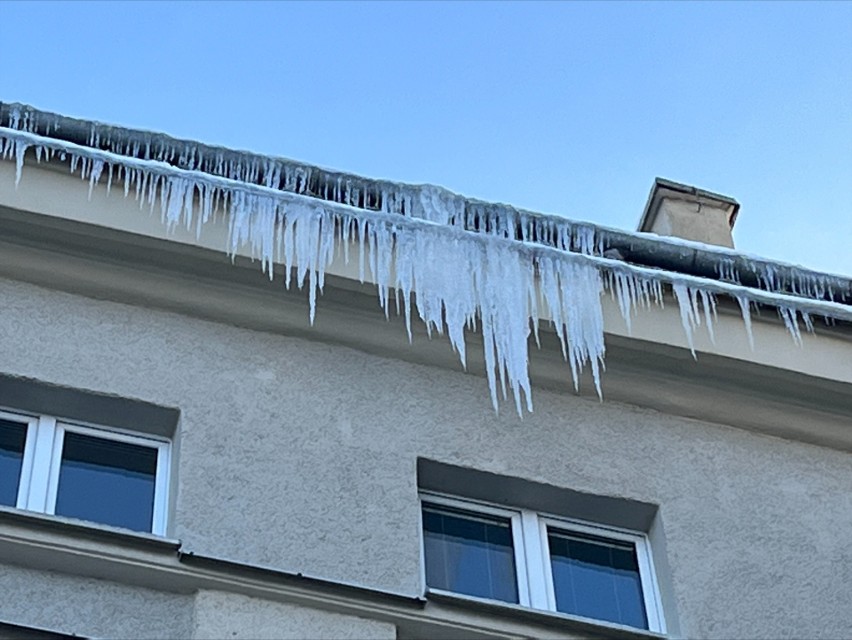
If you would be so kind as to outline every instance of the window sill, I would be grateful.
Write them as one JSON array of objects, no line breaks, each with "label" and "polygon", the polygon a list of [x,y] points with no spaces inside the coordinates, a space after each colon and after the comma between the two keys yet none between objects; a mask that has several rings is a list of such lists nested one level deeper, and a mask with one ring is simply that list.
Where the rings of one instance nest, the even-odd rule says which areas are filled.
[{"label": "window sill", "polygon": [[0,524],[18,525],[26,527],[30,531],[65,534],[72,536],[76,539],[83,539],[99,542],[145,549],[177,550],[180,546],[179,541],[148,533],[140,532],[82,520],[46,514],[0,505]]},{"label": "window sill", "polygon": [[555,627],[587,637],[596,637],[629,640],[660,640],[668,638],[667,635],[652,631],[574,615],[525,607],[520,605],[433,589],[428,589],[426,593],[427,602],[432,602],[466,611],[475,610],[492,616],[524,620],[551,627]]}]

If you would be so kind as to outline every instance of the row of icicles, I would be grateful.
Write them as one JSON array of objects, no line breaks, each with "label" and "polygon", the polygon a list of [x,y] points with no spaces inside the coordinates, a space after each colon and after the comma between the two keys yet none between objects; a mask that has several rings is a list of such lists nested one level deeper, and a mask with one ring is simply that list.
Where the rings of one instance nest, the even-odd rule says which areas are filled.
[{"label": "row of icicles", "polygon": [[[393,299],[405,316],[410,338],[412,305],[430,332],[446,333],[464,366],[466,362],[465,330],[475,330],[483,335],[485,368],[494,410],[511,390],[517,411],[532,410],[528,345],[531,332],[537,337],[541,321],[552,323],[578,389],[582,370],[589,367],[598,395],[605,351],[602,295],[610,292],[629,328],[636,310],[664,303],[664,286],[670,286],[678,306],[688,346],[694,352],[694,332],[703,323],[712,341],[718,294],[737,299],[749,341],[752,345],[751,303],[773,304],[794,340],[801,345],[800,320],[808,332],[813,330],[811,315],[815,310],[825,317],[836,317],[841,305],[753,290],[733,284],[640,267],[600,257],[604,244],[593,226],[565,222],[558,229],[524,214],[523,224],[496,220],[482,232],[468,232],[454,222],[465,209],[440,203],[445,191],[424,186],[401,207],[413,214],[419,201],[420,215],[405,216],[396,211],[372,211],[225,177],[176,167],[153,159],[141,159],[31,134],[0,130],[2,157],[16,160],[16,183],[20,181],[28,149],[32,149],[37,162],[58,158],[89,182],[89,196],[97,184],[122,183],[125,198],[133,195],[142,207],[158,211],[165,226],[193,228],[198,235],[216,216],[225,216],[229,225],[229,254],[246,249],[272,278],[275,264],[284,264],[285,285],[308,286],[311,323],[316,311],[316,294],[322,290],[326,270],[341,251],[348,262],[350,241],[356,243],[362,282],[369,276],[376,285],[386,314]],[[509,229],[519,228],[542,238],[552,233],[557,248],[510,237]],[[241,175],[255,170],[233,166],[228,171]]]}]

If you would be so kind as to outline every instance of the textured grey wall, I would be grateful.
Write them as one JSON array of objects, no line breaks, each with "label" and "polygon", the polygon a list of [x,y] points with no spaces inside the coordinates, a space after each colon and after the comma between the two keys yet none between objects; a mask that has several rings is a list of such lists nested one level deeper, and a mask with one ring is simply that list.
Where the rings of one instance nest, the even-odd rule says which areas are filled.
[{"label": "textured grey wall", "polygon": [[688,637],[841,637],[852,627],[852,466],[849,454],[612,403],[537,391],[535,414],[519,419],[508,405],[495,417],[483,378],[366,355],[350,349],[245,330],[166,313],[92,300],[0,279],[0,372],[180,408],[177,488],[170,533],[196,552],[412,595],[421,592],[416,466],[418,456],[586,492],[659,504],[680,631]]},{"label": "textured grey wall", "polygon": [[225,638],[236,640],[309,640],[313,639],[366,640],[396,640],[396,627],[392,624],[248,597],[241,595],[203,590],[197,593],[195,600],[195,622],[192,637],[196,640],[215,640]]},{"label": "textured grey wall", "polygon": [[28,626],[88,637],[142,639],[189,638],[193,627],[193,597],[122,585],[106,581],[0,565],[0,619],[24,626]]}]

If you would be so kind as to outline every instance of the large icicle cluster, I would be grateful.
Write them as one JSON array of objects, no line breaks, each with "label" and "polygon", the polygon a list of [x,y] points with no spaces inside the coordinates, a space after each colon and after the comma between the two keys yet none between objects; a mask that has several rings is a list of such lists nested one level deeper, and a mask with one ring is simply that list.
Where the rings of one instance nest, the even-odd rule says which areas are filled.
[{"label": "large icicle cluster", "polygon": [[529,337],[543,319],[554,326],[577,388],[583,368],[590,367],[599,394],[605,347],[601,297],[609,291],[615,299],[628,326],[637,309],[663,303],[664,287],[672,287],[690,348],[695,329],[704,323],[712,340],[718,294],[738,300],[751,341],[751,306],[763,304],[775,307],[796,342],[801,342],[800,324],[812,331],[812,315],[852,322],[852,308],[822,296],[832,296],[833,275],[781,282],[770,264],[762,270],[766,289],[741,286],[731,256],[720,254],[719,280],[642,267],[603,257],[608,231],[594,226],[467,200],[437,187],[387,184],[369,189],[353,177],[323,182],[326,194],[316,194],[316,181],[287,161],[254,158],[242,165],[224,151],[206,156],[199,146],[170,147],[164,143],[102,139],[94,125],[88,146],[33,133],[26,114],[19,114],[0,130],[0,156],[16,162],[16,185],[30,151],[36,161],[62,159],[93,188],[97,183],[121,184],[126,198],[132,196],[153,211],[158,206],[162,221],[170,229],[180,224],[200,235],[214,216],[226,215],[229,225],[229,253],[248,248],[272,279],[275,264],[283,264],[285,283],[308,287],[310,320],[315,317],[317,292],[323,289],[325,272],[339,250],[348,262],[350,241],[357,243],[361,280],[372,279],[386,314],[394,299],[411,333],[411,305],[430,332],[446,332],[462,363],[466,363],[465,330],[479,330],[483,337],[486,372],[494,408],[511,389],[518,412],[532,409],[528,362]]}]

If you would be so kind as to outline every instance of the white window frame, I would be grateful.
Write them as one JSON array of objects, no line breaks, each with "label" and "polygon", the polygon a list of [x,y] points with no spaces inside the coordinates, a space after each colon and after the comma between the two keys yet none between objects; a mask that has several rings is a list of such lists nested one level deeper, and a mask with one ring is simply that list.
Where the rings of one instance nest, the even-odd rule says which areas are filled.
[{"label": "white window frame", "polygon": [[[438,493],[420,492],[421,519],[424,505],[445,506],[465,512],[510,519],[515,558],[517,589],[521,606],[573,617],[583,617],[557,611],[548,538],[548,527],[559,532],[585,534],[618,542],[626,542],[633,545],[636,555],[642,592],[649,631],[665,634],[665,624],[649,539],[644,533],[567,518],[520,508],[514,509]],[[428,587],[425,572],[425,544],[421,538],[422,582],[428,592],[478,600],[483,598]],[[614,624],[609,621],[591,618],[583,618],[597,624],[607,625]],[[509,604],[498,600],[489,601],[504,605]],[[421,537],[424,529],[421,520]]]},{"label": "white window frame", "polygon": [[545,578],[547,583],[548,609],[556,610],[555,590],[554,586],[549,545],[547,541],[549,527],[557,532],[586,534],[607,540],[629,543],[633,546],[636,556],[645,611],[649,630],[664,633],[664,620],[661,609],[658,586],[652,560],[650,545],[647,535],[627,530],[597,525],[592,525],[583,522],[547,516],[541,516],[539,520],[540,534],[542,542],[544,565],[549,569],[545,571]]},{"label": "white window frame", "polygon": [[[510,521],[514,555],[516,575],[527,574],[526,557],[522,544],[518,544],[518,540],[522,540],[522,525],[520,512],[491,505],[461,500],[437,494],[421,494],[421,519],[424,503],[451,508],[471,513],[473,515],[480,514],[508,519]],[[533,606],[529,590],[521,580],[517,580],[517,589],[520,605],[527,607]],[[425,545],[421,543],[421,547],[424,551],[423,574],[423,580],[425,585]],[[450,594],[455,593],[438,589],[430,589],[431,591]]]},{"label": "white window frame", "polygon": [[33,415],[0,409],[0,419],[26,425],[26,436],[17,495],[16,508],[51,515],[55,514],[62,455],[66,433],[75,433],[101,439],[147,447],[157,451],[157,462],[154,486],[154,498],[151,533],[161,536],[166,535],[168,504],[170,465],[170,441],[166,439],[77,422],[70,422],[46,415]]}]

